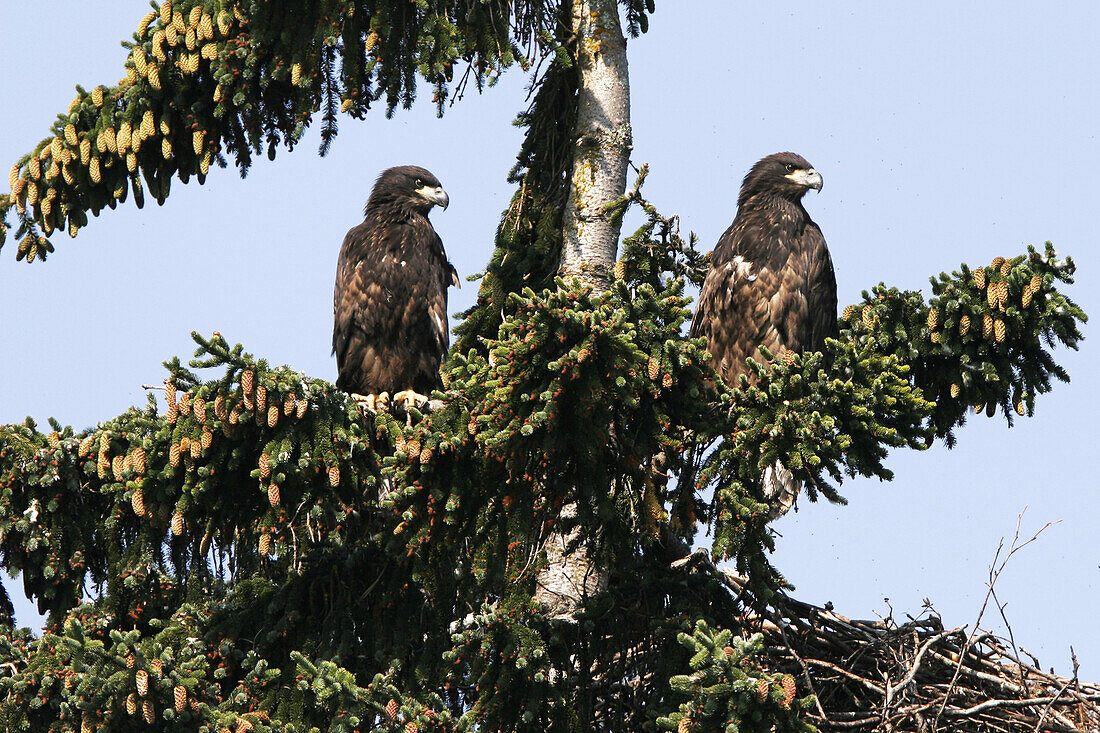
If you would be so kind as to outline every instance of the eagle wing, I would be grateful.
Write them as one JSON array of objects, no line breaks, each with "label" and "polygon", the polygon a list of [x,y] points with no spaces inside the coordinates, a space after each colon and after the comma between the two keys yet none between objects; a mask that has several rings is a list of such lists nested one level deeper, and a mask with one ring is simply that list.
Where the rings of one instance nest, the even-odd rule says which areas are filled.
[{"label": "eagle wing", "polygon": [[760,246],[765,229],[756,223],[737,220],[723,235],[713,251],[711,266],[700,293],[699,304],[692,324],[691,335],[707,337],[707,349],[716,360],[715,369],[727,383],[735,384],[738,376],[747,370],[745,362],[748,357],[760,358],[759,346],[764,345],[777,354],[785,345],[792,314],[783,312],[782,284],[782,269],[774,254]]},{"label": "eagle wing", "polygon": [[811,221],[804,232],[807,256],[807,270],[810,274],[808,280],[810,327],[809,340],[802,350],[823,351],[826,338],[835,338],[838,332],[837,315],[837,307],[838,301],[836,280],[832,261],[824,238],[818,226]]},{"label": "eagle wing", "polygon": [[821,350],[825,337],[834,335],[836,328],[836,285],[831,261],[820,229],[811,222],[800,232],[782,230],[757,211],[739,217],[721,237],[712,255],[711,267],[700,293],[699,304],[692,324],[691,335],[707,337],[707,349],[715,359],[715,368],[727,383],[734,384],[741,373],[747,373],[746,358],[758,358],[761,344],[777,357],[788,349],[794,351]]},{"label": "eagle wing", "polygon": [[348,232],[341,249],[334,294],[334,318],[333,349],[339,369],[337,387],[362,394],[411,389],[425,394],[442,385],[437,370],[448,345],[447,286],[458,279],[452,265],[447,261],[441,240],[426,218],[419,221],[403,221],[387,225],[369,219]]}]

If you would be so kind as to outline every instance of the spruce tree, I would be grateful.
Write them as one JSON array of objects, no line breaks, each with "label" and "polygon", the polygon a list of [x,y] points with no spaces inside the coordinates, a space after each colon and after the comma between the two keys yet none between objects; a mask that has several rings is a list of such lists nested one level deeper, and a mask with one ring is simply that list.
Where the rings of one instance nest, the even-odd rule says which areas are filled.
[{"label": "spruce tree", "polygon": [[[367,413],[333,385],[266,362],[217,335],[195,334],[195,359],[167,361],[163,409],[154,400],[82,432],[52,421],[0,427],[0,553],[49,622],[41,637],[13,628],[9,601],[0,642],[0,719],[9,729],[402,730],[803,730],[818,701],[769,659],[745,618],[768,607],[785,582],[767,556],[773,545],[760,483],[761,468],[781,459],[816,497],[843,502],[838,486],[846,476],[888,477],[886,451],[952,439],[972,408],[1012,421],[1066,375],[1050,355],[1054,344],[1077,348],[1084,313],[1058,289],[1073,280],[1074,264],[1046,247],[932,278],[932,298],[879,285],[844,310],[826,353],[752,362],[758,380],[727,386],[717,379],[699,342],[682,336],[690,311],[686,288],[703,277],[707,260],[644,195],[645,167],[626,191],[630,134],[624,35],[645,32],[653,0],[255,2],[167,0],[140,20],[120,84],[81,91],[44,140],[10,169],[11,195],[0,197],[1,237],[12,227],[17,259],[46,259],[57,229],[74,235],[102,208],[169,197],[172,180],[199,180],[232,160],[243,174],[257,155],[293,147],[318,113],[326,145],[340,116],[413,104],[418,76],[432,85],[439,110],[454,84],[483,84],[516,64],[533,74],[534,98],[520,119],[527,133],[509,180],[516,184],[473,308],[465,314],[443,372],[447,388],[431,413]],[[602,579],[555,614],[538,591],[541,578],[572,556]],[[689,573],[687,546],[703,526],[712,530],[714,559],[731,559],[747,580],[736,590],[707,562]],[[645,221],[617,247],[623,215],[638,206]]]}]

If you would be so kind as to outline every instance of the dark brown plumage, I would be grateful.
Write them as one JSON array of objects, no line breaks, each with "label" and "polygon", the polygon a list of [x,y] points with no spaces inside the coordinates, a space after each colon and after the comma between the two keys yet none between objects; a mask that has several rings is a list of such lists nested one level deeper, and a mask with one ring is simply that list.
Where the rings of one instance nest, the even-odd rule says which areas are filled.
[{"label": "dark brown plumage", "polygon": [[333,348],[338,368],[337,388],[361,395],[412,390],[425,396],[442,385],[438,369],[448,346],[447,288],[458,283],[456,270],[447,259],[442,243],[426,215],[435,204],[446,208],[450,200],[435,176],[421,167],[403,166],[388,169],[379,176],[366,205],[364,221],[347,233],[340,252],[335,283]]},{"label": "dark brown plumage", "polygon": [[[763,359],[758,348],[763,345],[778,359],[786,352],[821,351],[826,338],[835,334],[837,298],[834,268],[823,236],[802,205],[802,197],[811,188],[821,190],[822,179],[806,159],[788,152],[767,156],[753,166],[743,181],[734,221],[720,239],[711,256],[711,268],[703,284],[691,329],[692,336],[705,337],[717,371],[728,384],[737,385],[740,376],[747,373],[746,358]],[[792,508],[801,486],[784,464],[777,461],[766,469],[762,480],[764,498],[770,506],[769,516],[774,519]]]},{"label": "dark brown plumage", "polygon": [[831,259],[821,232],[800,201],[809,188],[821,189],[821,177],[805,159],[793,153],[780,153],[765,157],[753,166],[742,183],[736,217],[713,250],[710,269],[702,288],[691,331],[693,336],[705,336],[718,373],[731,385],[747,370],[745,361],[747,357],[762,358],[758,350],[762,344],[778,358],[786,351],[822,351],[825,338],[835,333],[837,297],[835,277]]}]

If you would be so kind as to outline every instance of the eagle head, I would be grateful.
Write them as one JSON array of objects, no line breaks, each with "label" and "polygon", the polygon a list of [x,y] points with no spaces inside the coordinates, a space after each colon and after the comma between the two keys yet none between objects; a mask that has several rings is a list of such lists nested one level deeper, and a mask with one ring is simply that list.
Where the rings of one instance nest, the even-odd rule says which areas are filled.
[{"label": "eagle head", "polygon": [[739,202],[739,207],[760,194],[781,197],[797,201],[810,189],[822,190],[822,177],[806,159],[792,152],[783,152],[767,156],[760,160],[750,170],[743,181]]},{"label": "eagle head", "polygon": [[365,214],[385,208],[396,208],[402,211],[426,216],[432,207],[437,205],[446,210],[449,203],[449,197],[439,181],[430,171],[418,166],[399,166],[390,168],[382,172],[376,182],[366,206]]}]

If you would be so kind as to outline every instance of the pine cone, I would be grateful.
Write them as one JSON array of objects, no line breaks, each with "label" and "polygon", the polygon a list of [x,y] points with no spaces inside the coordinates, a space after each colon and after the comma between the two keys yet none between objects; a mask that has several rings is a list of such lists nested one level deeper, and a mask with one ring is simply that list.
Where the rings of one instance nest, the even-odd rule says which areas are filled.
[{"label": "pine cone", "polygon": [[260,455],[258,466],[260,470],[260,478],[267,478],[270,474],[270,456],[266,452]]},{"label": "pine cone", "polygon": [[265,386],[261,384],[256,387],[256,394],[255,394],[257,410],[262,411],[266,410],[267,404],[267,390]]},{"label": "pine cone", "polygon": [[238,720],[236,728],[236,733],[247,733],[247,731],[253,730],[253,726],[251,722],[243,718]]},{"label": "pine cone", "polygon": [[395,452],[405,452],[405,448],[406,440],[404,434],[399,434],[395,440],[394,446]]},{"label": "pine cone", "polygon": [[856,306],[853,304],[848,304],[843,310],[841,319],[846,322],[851,320],[856,310]]},{"label": "pine cone", "polygon": [[952,383],[950,386],[950,396],[953,398],[957,398],[961,392],[961,386],[957,383]]},{"label": "pine cone", "polygon": [[405,733],[418,733],[418,725],[413,721],[408,721],[404,727]]},{"label": "pine cone", "polygon": [[192,396],[190,392],[184,392],[180,398],[178,405],[181,414],[186,415],[190,415],[192,405],[191,400]]},{"label": "pine cone", "polygon": [[398,703],[393,698],[386,704],[386,715],[388,720],[392,721],[396,720],[399,709]]},{"label": "pine cone", "polygon": [[421,444],[418,438],[412,438],[406,441],[406,452],[412,459],[420,456]]},{"label": "pine cone", "polygon": [[164,50],[163,46],[166,41],[166,34],[164,30],[157,29],[154,34],[152,40],[152,52],[154,56],[158,61],[163,62],[167,61],[167,56]]},{"label": "pine cone", "polygon": [[224,395],[219,394],[216,398],[214,408],[215,416],[220,420],[224,422],[227,418],[226,401]]},{"label": "pine cone", "polygon": [[125,662],[127,669],[133,669],[136,663],[136,661],[133,655],[126,655]]},{"label": "pine cone", "polygon": [[191,457],[195,459],[200,458],[201,454],[202,447],[201,438],[198,440],[192,440],[189,445],[190,453]]},{"label": "pine cone", "polygon": [[130,693],[126,699],[126,710],[129,715],[135,715],[137,711],[137,699],[134,693]]},{"label": "pine cone", "polygon": [[691,729],[691,721],[689,716],[685,716],[680,719],[677,726],[677,733],[688,733]]},{"label": "pine cone", "polygon": [[204,132],[201,130],[195,130],[193,133],[193,148],[196,155],[202,155],[204,138]]},{"label": "pine cone", "polygon": [[329,466],[327,471],[329,482],[331,487],[338,487],[340,483],[340,471],[339,466],[333,465],[334,466]]},{"label": "pine cone", "polygon": [[50,447],[55,450],[60,447],[60,434],[56,431],[51,431],[48,436],[47,440]]},{"label": "pine cone", "polygon": [[146,509],[142,489],[138,488],[132,493],[131,500],[132,508],[136,516],[140,517],[144,517],[146,513]]},{"label": "pine cone", "polygon": [[930,308],[927,317],[927,324],[930,329],[935,329],[938,323],[938,310],[935,308]]},{"label": "pine cone", "polygon": [[146,468],[146,456],[144,448],[140,446],[134,448],[132,456],[132,468],[138,476],[144,475]]},{"label": "pine cone", "polygon": [[873,328],[874,318],[873,308],[870,304],[863,307],[861,315],[862,321],[865,327],[869,329]]},{"label": "pine cone", "polygon": [[170,447],[169,458],[169,462],[172,467],[178,467],[180,461],[181,447],[180,443],[173,443]]},{"label": "pine cone", "polygon": [[111,461],[111,466],[112,474],[116,482],[117,481],[121,481],[123,474],[122,475],[124,459],[123,455],[115,455]]},{"label": "pine cone", "polygon": [[147,724],[153,724],[156,720],[155,708],[152,701],[147,699],[143,703],[143,718]]},{"label": "pine cone", "polygon": [[1026,408],[1024,403],[1022,400],[1018,400],[1015,404],[1015,410],[1019,416],[1024,416],[1026,413]]},{"label": "pine cone", "polygon": [[424,465],[428,464],[430,461],[433,453],[431,449],[423,449],[420,454],[420,464]]},{"label": "pine cone", "polygon": [[268,406],[267,421],[267,426],[270,428],[274,428],[278,424],[279,414],[279,409],[274,403]]},{"label": "pine cone", "polygon": [[91,95],[94,106],[98,108],[102,107],[104,99],[104,89],[102,86],[98,86],[92,91]]},{"label": "pine cone", "polygon": [[1021,299],[1021,303],[1022,307],[1027,308],[1029,307],[1033,297],[1034,292],[1029,285],[1024,288]]},{"label": "pine cone", "polygon": [[762,702],[767,700],[770,689],[769,681],[765,678],[760,678],[757,682],[757,686],[756,691],[758,700]]},{"label": "pine cone", "polygon": [[785,674],[781,677],[780,682],[784,691],[784,697],[780,704],[784,708],[788,708],[796,696],[796,683],[794,677],[789,674]]},{"label": "pine cone", "polygon": [[307,400],[303,398],[302,400],[297,402],[296,415],[298,419],[304,418],[308,409],[309,404]]},{"label": "pine cone", "polygon": [[241,376],[241,384],[243,392],[247,395],[252,394],[254,383],[254,372],[251,370],[245,370]]},{"label": "pine cone", "polygon": [[1038,292],[1042,285],[1042,277],[1039,275],[1034,275],[1031,279],[1029,283],[1030,287],[1033,291]]},{"label": "pine cone", "polygon": [[267,492],[269,503],[271,507],[278,507],[281,503],[279,485],[272,483],[268,488]]},{"label": "pine cone", "polygon": [[959,324],[959,332],[961,336],[965,336],[968,332],[970,327],[971,322],[968,315],[964,315],[960,317]]},{"label": "pine cone", "polygon": [[623,280],[625,278],[626,270],[625,262],[622,260],[620,260],[615,263],[614,268],[614,278],[619,281]]},{"label": "pine cone", "polygon": [[979,289],[985,288],[986,284],[986,274],[984,268],[979,268],[973,272],[975,284]]},{"label": "pine cone", "polygon": [[995,308],[999,302],[999,289],[996,283],[992,283],[986,291],[987,305],[991,308]]},{"label": "pine cone", "polygon": [[651,380],[655,380],[659,374],[660,364],[658,360],[654,357],[650,357],[648,364],[648,375]]},{"label": "pine cone", "polygon": [[998,342],[1003,342],[1006,337],[1006,327],[1004,322],[997,318],[994,322],[994,330],[995,340]]},{"label": "pine cone", "polygon": [[78,145],[78,139],[75,126],[71,122],[64,127],[64,136],[66,141],[69,145],[74,147]]},{"label": "pine cone", "polygon": [[83,440],[82,440],[78,448],[78,457],[85,458],[91,454],[93,444],[95,441],[95,435],[90,435]]},{"label": "pine cone", "polygon": [[163,671],[163,663],[159,657],[155,657],[150,660],[150,664],[154,671],[158,677],[162,675]]},{"label": "pine cone", "polygon": [[213,38],[213,24],[211,16],[203,12],[198,24],[198,30],[200,37],[205,40]]},{"label": "pine cone", "polygon": [[941,342],[941,332],[933,331],[930,335],[930,339],[932,343],[937,343],[937,344]]},{"label": "pine cone", "polygon": [[289,416],[295,411],[295,396],[293,393],[289,393],[284,397],[283,412],[284,416]]},{"label": "pine cone", "polygon": [[148,672],[143,669],[138,669],[135,674],[135,682],[138,695],[142,697],[146,696],[148,692]]},{"label": "pine cone", "polygon": [[989,339],[993,332],[993,317],[986,313],[983,317],[983,337]]},{"label": "pine cone", "polygon": [[662,387],[667,389],[673,385],[673,379],[670,373],[664,373],[662,380]]},{"label": "pine cone", "polygon": [[258,548],[261,555],[267,556],[271,554],[272,548],[272,536],[268,533],[263,533],[260,538]]},{"label": "pine cone", "polygon": [[291,71],[291,84],[296,87],[300,84],[301,74],[302,69],[300,63],[296,62],[297,63],[292,64]]},{"label": "pine cone", "polygon": [[174,689],[174,701],[176,712],[182,712],[185,708],[187,704],[187,691],[185,687],[181,685],[177,685]]},{"label": "pine cone", "polygon": [[100,165],[98,157],[91,157],[89,163],[89,176],[93,183],[99,183],[101,180],[101,174]]},{"label": "pine cone", "polygon": [[174,536],[179,536],[183,534],[184,528],[184,517],[181,511],[176,511],[173,515],[171,522],[171,531]]},{"label": "pine cone", "polygon": [[217,20],[218,30],[222,36],[228,35],[229,28],[231,23],[229,13],[224,10],[218,12]]}]

